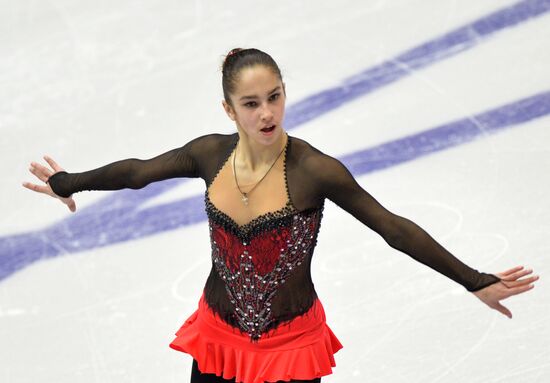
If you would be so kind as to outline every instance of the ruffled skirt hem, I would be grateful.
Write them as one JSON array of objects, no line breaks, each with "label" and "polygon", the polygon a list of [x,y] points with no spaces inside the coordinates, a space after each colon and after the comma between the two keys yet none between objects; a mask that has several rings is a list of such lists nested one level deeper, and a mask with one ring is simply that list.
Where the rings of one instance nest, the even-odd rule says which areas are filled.
[{"label": "ruffled skirt hem", "polygon": [[308,380],[332,374],[332,367],[336,366],[334,355],[343,346],[326,323],[323,307],[318,299],[307,313],[295,318],[287,324],[281,325],[267,334],[256,343],[251,343],[249,337],[224,322],[208,308],[203,295],[199,303],[199,307],[184,323],[176,333],[176,338],[168,345],[174,349],[189,354],[197,361],[199,370],[204,373],[212,373],[226,379],[235,378],[236,383],[258,383],[296,380]]}]

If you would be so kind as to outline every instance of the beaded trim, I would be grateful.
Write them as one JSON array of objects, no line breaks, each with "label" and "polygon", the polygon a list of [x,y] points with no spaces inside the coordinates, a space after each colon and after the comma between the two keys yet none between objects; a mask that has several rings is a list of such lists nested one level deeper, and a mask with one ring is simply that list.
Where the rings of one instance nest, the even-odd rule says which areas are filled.
[{"label": "beaded trim", "polygon": [[210,199],[209,188],[227,162],[238,141],[233,142],[225,160],[221,162],[211,182],[207,186],[204,197],[206,212],[209,219],[213,266],[218,277],[223,281],[228,299],[232,307],[231,318],[241,331],[247,333],[252,341],[256,341],[279,321],[271,312],[271,303],[282,285],[307,258],[311,256],[315,247],[325,204],[300,211],[294,206],[290,197],[286,166],[291,139],[289,135],[285,149],[284,166],[284,182],[288,200],[285,206],[277,210],[262,214],[243,225],[239,225],[228,215],[216,207]]},{"label": "beaded trim", "polygon": [[253,237],[273,228],[280,225],[281,220],[294,214],[299,213],[294,207],[290,201],[282,208],[278,210],[265,213],[260,215],[243,225],[238,224],[229,216],[220,210],[212,203],[207,194],[205,201],[207,216],[211,219],[219,224],[225,229],[236,236],[241,240],[246,241]]},{"label": "beaded trim", "polygon": [[305,260],[313,254],[322,216],[323,206],[279,218],[262,220],[256,227],[261,227],[264,235],[254,236],[242,242],[237,241],[225,232],[223,222],[220,226],[215,219],[220,217],[215,214],[209,222],[212,250],[213,265],[218,275],[224,282],[226,292],[233,309],[232,315],[236,320],[241,331],[248,333],[252,341],[257,341],[272,325],[278,319],[273,317],[270,307],[274,298],[284,283]]}]

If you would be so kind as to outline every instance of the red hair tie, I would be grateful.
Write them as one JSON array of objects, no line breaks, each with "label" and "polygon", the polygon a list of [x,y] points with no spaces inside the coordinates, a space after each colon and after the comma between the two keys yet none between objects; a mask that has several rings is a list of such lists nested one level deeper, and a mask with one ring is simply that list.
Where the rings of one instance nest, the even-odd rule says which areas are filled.
[{"label": "red hair tie", "polygon": [[243,49],[241,48],[235,48],[233,49],[228,53],[226,57],[230,57],[231,55],[235,54]]}]

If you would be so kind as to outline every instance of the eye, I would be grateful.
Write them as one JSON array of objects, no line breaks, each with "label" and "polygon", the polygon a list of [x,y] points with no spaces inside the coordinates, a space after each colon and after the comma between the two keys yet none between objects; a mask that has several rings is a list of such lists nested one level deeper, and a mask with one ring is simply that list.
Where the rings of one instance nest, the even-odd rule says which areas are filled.
[{"label": "eye", "polygon": [[277,100],[279,98],[280,94],[281,93],[277,93],[273,94],[270,98],[270,99],[275,100]]},{"label": "eye", "polygon": [[247,107],[252,108],[256,106],[258,104],[254,101],[250,101],[250,102],[243,104]]}]

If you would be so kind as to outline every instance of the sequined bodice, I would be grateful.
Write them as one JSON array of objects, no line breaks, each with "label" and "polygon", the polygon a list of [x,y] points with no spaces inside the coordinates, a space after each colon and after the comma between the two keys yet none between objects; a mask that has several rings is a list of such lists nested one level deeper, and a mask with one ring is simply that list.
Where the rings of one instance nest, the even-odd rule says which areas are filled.
[{"label": "sequined bodice", "polygon": [[[311,285],[310,291],[314,291],[310,278],[303,278],[304,275],[309,277],[309,267],[322,217],[323,206],[300,212],[289,203],[282,209],[261,215],[245,225],[239,226],[227,215],[218,209],[210,200],[207,191],[205,197],[205,204],[209,222],[213,268],[217,277],[223,281],[224,291],[231,305],[231,315],[242,332],[246,332],[255,341],[281,320],[272,309],[274,298],[284,290],[285,283],[290,280],[302,277],[301,283]],[[294,285],[300,285],[300,281],[294,280]],[[297,314],[301,313],[306,307],[302,307]]]}]

